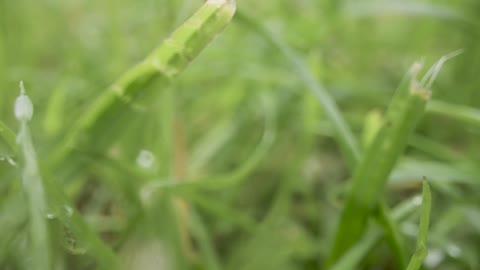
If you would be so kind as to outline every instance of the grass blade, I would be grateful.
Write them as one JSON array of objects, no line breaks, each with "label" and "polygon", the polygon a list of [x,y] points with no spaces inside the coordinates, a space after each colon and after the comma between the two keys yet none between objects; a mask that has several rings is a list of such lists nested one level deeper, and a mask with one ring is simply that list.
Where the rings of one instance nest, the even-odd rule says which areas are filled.
[{"label": "grass blade", "polygon": [[384,123],[356,169],[353,176],[351,189],[341,216],[330,257],[327,261],[327,266],[331,265],[347,251],[361,236],[365,230],[369,215],[381,196],[387,179],[397,160],[402,153],[407,141],[417,122],[422,115],[429,97],[429,91],[420,86],[416,78],[420,66],[414,65],[396,92],[389,106]]},{"label": "grass blade", "polygon": [[125,105],[139,98],[149,98],[151,94],[144,91],[147,87],[155,82],[160,81],[161,85],[166,85],[183,71],[187,66],[229,23],[235,12],[236,7],[234,0],[209,0],[194,14],[155,50],[140,63],[126,72],[103,93],[86,111],[67,135],[66,140],[56,152],[53,159],[55,163],[63,160],[80,141],[92,141],[87,138],[95,138],[95,142],[103,137],[107,143],[112,138],[101,134],[105,132],[96,132],[106,123],[111,125],[122,120],[118,115],[119,110],[125,109]]},{"label": "grass blade", "polygon": [[427,238],[429,225],[430,221],[431,203],[431,195],[430,188],[427,181],[423,182],[422,202],[422,206],[418,237],[417,243],[416,250],[410,261],[408,265],[407,270],[416,270],[420,269],[422,264],[428,253],[427,246]]},{"label": "grass blade", "polygon": [[104,244],[88,226],[80,215],[73,208],[61,189],[56,185],[41,177],[37,162],[35,150],[33,146],[28,123],[33,114],[33,106],[28,98],[22,89],[22,94],[17,100],[15,106],[15,114],[20,123],[20,131],[17,139],[21,153],[22,161],[22,173],[23,185],[26,192],[29,204],[32,240],[32,247],[34,251],[32,261],[36,269],[52,269],[49,234],[48,229],[48,219],[58,219],[63,227],[65,233],[64,236],[67,244],[67,248],[72,252],[77,253],[87,253],[92,255],[97,261],[99,269],[117,269],[117,265],[115,256],[112,250]]},{"label": "grass blade", "polygon": [[480,127],[480,110],[466,106],[462,105],[455,105],[436,100],[430,102],[427,108],[427,112],[431,114],[436,114],[449,117],[461,122],[477,127]]},{"label": "grass blade", "polygon": [[333,126],[336,134],[336,138],[340,148],[345,157],[347,163],[352,170],[360,158],[360,149],[353,133],[346,122],[334,100],[323,86],[319,83],[317,81],[307,67],[303,60],[282,40],[266,29],[263,25],[247,15],[246,13],[239,11],[236,17],[238,20],[256,32],[261,36],[279,51],[280,51],[286,60],[292,65],[294,70],[301,79],[306,87],[316,96],[326,114]]},{"label": "grass blade", "polygon": [[[380,229],[373,226],[364,236],[361,241],[358,242],[353,246],[332,266],[331,270],[358,269],[358,266],[362,260],[379,242],[384,234]],[[412,198],[401,203],[397,206],[391,211],[391,217],[394,222],[398,223],[402,221],[416,209],[419,205],[418,195]]]},{"label": "grass blade", "polygon": [[33,106],[30,100],[26,94],[22,83],[20,83],[21,94],[17,99],[15,105],[15,114],[20,124],[19,134],[17,140],[21,158],[22,182],[28,203],[28,209],[30,230],[31,250],[31,269],[47,270],[52,269],[52,263],[49,231],[46,216],[47,207],[46,196],[42,178],[39,171],[37,159],[28,124],[33,114]]}]

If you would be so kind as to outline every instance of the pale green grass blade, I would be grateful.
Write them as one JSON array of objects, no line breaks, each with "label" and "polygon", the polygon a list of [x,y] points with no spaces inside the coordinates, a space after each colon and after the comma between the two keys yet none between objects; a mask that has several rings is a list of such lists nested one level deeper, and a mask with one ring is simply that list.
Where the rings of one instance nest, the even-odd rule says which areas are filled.
[{"label": "pale green grass blade", "polygon": [[22,90],[22,94],[17,100],[15,106],[15,114],[20,123],[20,131],[17,139],[22,156],[22,171],[23,185],[29,201],[29,213],[32,230],[32,249],[34,250],[32,263],[35,265],[35,269],[52,269],[51,253],[48,226],[48,220],[53,219],[58,219],[65,232],[64,236],[68,248],[71,252],[80,254],[87,253],[96,259],[98,264],[99,269],[117,269],[117,265],[115,256],[109,247],[104,244],[88,226],[79,214],[74,209],[59,187],[41,177],[36,158],[35,150],[33,146],[28,123],[33,114],[33,106],[28,98]]},{"label": "pale green grass blade", "polygon": [[427,181],[424,181],[423,184],[422,203],[422,207],[420,221],[416,250],[409,263],[407,270],[417,270],[421,268],[422,264],[428,253],[427,243],[427,239],[430,221],[431,203],[431,195],[430,188]]},{"label": "pale green grass blade", "polygon": [[20,84],[21,94],[17,99],[15,105],[15,114],[20,124],[19,134],[17,140],[21,158],[21,162],[22,182],[28,204],[28,210],[31,246],[30,253],[30,267],[33,269],[48,270],[53,267],[52,263],[51,244],[47,217],[46,219],[47,207],[46,194],[43,181],[39,169],[35,150],[33,144],[28,123],[33,115],[33,106],[29,98],[25,94],[23,83]]},{"label": "pale green grass blade", "polygon": [[389,186],[393,188],[402,186],[403,185],[420,184],[422,177],[426,177],[432,184],[436,182],[442,183],[463,184],[474,186],[478,186],[480,183],[478,180],[478,171],[472,168],[455,166],[451,164],[443,162],[429,161],[410,158],[401,161],[392,173],[389,182]]},{"label": "pale green grass blade", "polygon": [[427,107],[427,113],[432,114],[440,115],[452,118],[456,120],[475,127],[480,128],[480,110],[470,107],[462,105],[457,105],[444,102],[443,101],[433,100]]}]

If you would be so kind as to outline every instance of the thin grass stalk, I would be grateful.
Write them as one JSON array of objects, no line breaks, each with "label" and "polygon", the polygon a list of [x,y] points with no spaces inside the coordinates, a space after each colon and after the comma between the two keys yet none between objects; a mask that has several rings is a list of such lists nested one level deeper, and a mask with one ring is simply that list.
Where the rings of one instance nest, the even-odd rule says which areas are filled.
[{"label": "thin grass stalk", "polygon": [[35,269],[52,269],[48,228],[48,220],[58,220],[63,228],[64,232],[64,239],[68,249],[74,253],[86,253],[92,255],[96,260],[98,265],[98,269],[109,270],[118,268],[116,257],[111,249],[105,245],[89,227],[77,211],[73,208],[61,189],[53,183],[41,177],[36,158],[35,150],[31,138],[28,122],[33,114],[33,106],[23,90],[15,105],[15,114],[20,123],[20,131],[17,139],[20,155],[21,153],[23,167],[22,172],[23,183],[30,205],[30,221],[32,225],[32,244],[35,251],[33,262],[35,265]]},{"label": "thin grass stalk", "polygon": [[410,135],[419,119],[423,114],[426,104],[430,96],[430,91],[421,87],[416,78],[419,69],[419,65],[414,65],[406,78],[397,90],[390,104],[382,127],[377,134],[373,142],[367,150],[364,157],[355,169],[352,181],[352,186],[339,222],[332,250],[326,264],[327,268],[345,253],[354,243],[360,239],[365,230],[369,215],[381,197],[385,184],[392,169],[403,150]]},{"label": "thin grass stalk", "polygon": [[383,199],[379,206],[379,213],[377,213],[377,218],[380,223],[385,231],[385,237],[391,251],[396,264],[399,269],[405,269],[407,264],[407,260],[405,252],[405,247],[402,236],[398,227],[393,218],[390,210],[387,205]]},{"label": "thin grass stalk", "polygon": [[33,106],[30,100],[26,94],[22,83],[20,84],[21,94],[17,99],[15,105],[15,114],[20,124],[20,127],[17,139],[18,147],[21,158],[21,163],[22,182],[28,204],[29,223],[31,247],[29,255],[30,265],[31,269],[46,270],[52,269],[52,259],[50,238],[48,222],[46,216],[47,206],[45,190],[42,178],[39,169],[35,150],[33,144],[28,124],[33,114]]},{"label": "thin grass stalk", "polygon": [[430,220],[431,204],[431,193],[429,185],[427,181],[424,181],[423,184],[422,203],[422,207],[420,221],[417,243],[415,252],[410,261],[408,265],[407,270],[417,270],[421,268],[422,264],[428,253],[427,243],[427,239],[429,227]]},{"label": "thin grass stalk", "polygon": [[236,19],[250,28],[261,36],[280,52],[293,68],[304,84],[317,98],[335,130],[337,141],[342,152],[350,169],[353,169],[355,165],[360,159],[360,149],[353,133],[346,122],[334,100],[323,86],[319,83],[308,69],[302,59],[282,40],[271,32],[260,23],[255,20],[242,11],[237,12]]}]

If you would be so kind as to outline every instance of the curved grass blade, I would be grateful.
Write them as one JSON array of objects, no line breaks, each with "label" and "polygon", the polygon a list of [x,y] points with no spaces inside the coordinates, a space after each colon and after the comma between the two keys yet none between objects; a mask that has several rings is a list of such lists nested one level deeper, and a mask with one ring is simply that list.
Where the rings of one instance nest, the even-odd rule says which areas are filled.
[{"label": "curved grass blade", "polygon": [[366,152],[364,157],[357,166],[352,179],[352,186],[342,213],[331,253],[327,262],[327,268],[339,258],[356,242],[360,239],[365,230],[368,218],[380,198],[389,175],[406,144],[409,136],[424,111],[427,102],[430,97],[430,91],[422,87],[416,79],[420,66],[415,64],[397,90],[390,104],[382,127],[376,135],[374,140]]},{"label": "curved grass blade", "polygon": [[235,12],[236,6],[234,0],[208,0],[205,4],[156,49],[140,63],[126,72],[103,93],[86,111],[66,136],[66,140],[54,155],[53,162],[56,163],[64,159],[79,143],[87,141],[93,143],[103,137],[106,143],[111,142],[113,138],[102,135],[106,131],[102,128],[106,123],[110,126],[115,123],[120,124],[122,120],[118,112],[125,111],[126,105],[139,98],[148,99],[152,93],[146,92],[148,86],[156,82],[165,85],[178,76],[199,54],[229,23]]},{"label": "curved grass blade", "polygon": [[427,244],[427,238],[430,220],[431,204],[431,194],[429,185],[427,181],[423,182],[422,202],[422,206],[420,222],[417,243],[415,252],[410,261],[408,265],[407,270],[416,270],[420,269],[422,264],[428,253]]},{"label": "curved grass blade", "polygon": [[243,12],[239,11],[236,17],[241,22],[256,32],[261,36],[279,51],[280,51],[285,58],[292,65],[294,70],[301,79],[304,84],[317,98],[321,104],[326,115],[328,117],[334,128],[340,149],[344,155],[347,163],[352,170],[360,158],[360,149],[353,133],[346,122],[334,100],[323,86],[319,83],[308,69],[307,66],[301,58],[282,40],[267,29],[260,23]]}]

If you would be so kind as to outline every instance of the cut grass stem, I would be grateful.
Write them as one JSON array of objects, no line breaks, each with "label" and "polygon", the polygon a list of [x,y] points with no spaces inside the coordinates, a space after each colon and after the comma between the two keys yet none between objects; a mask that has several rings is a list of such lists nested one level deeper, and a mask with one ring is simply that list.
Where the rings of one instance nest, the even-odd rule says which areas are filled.
[{"label": "cut grass stem", "polygon": [[360,239],[365,230],[368,218],[377,203],[382,196],[384,186],[392,169],[403,150],[410,135],[423,112],[430,95],[429,90],[423,88],[418,82],[416,78],[421,66],[414,64],[396,92],[388,108],[383,125],[376,135],[374,140],[366,151],[365,155],[356,168],[353,175],[351,188],[341,215],[331,252],[326,264],[327,268],[330,266]]},{"label": "cut grass stem", "polygon": [[[94,134],[96,130],[102,129],[103,125],[107,123],[111,125],[114,120],[119,121],[118,117],[115,117],[116,112],[124,110],[126,105],[131,104],[140,96],[144,99],[149,97],[151,93],[145,93],[145,89],[155,81],[162,81],[161,85],[165,86],[182,72],[187,66],[229,23],[235,12],[235,0],[209,0],[194,14],[155,50],[140,63],[127,71],[119,78],[104,92],[93,103],[86,111],[67,134],[66,139],[54,155],[53,160],[54,165],[61,163],[79,143],[99,139],[99,134]],[[107,142],[111,142],[113,138],[108,138]]]}]

